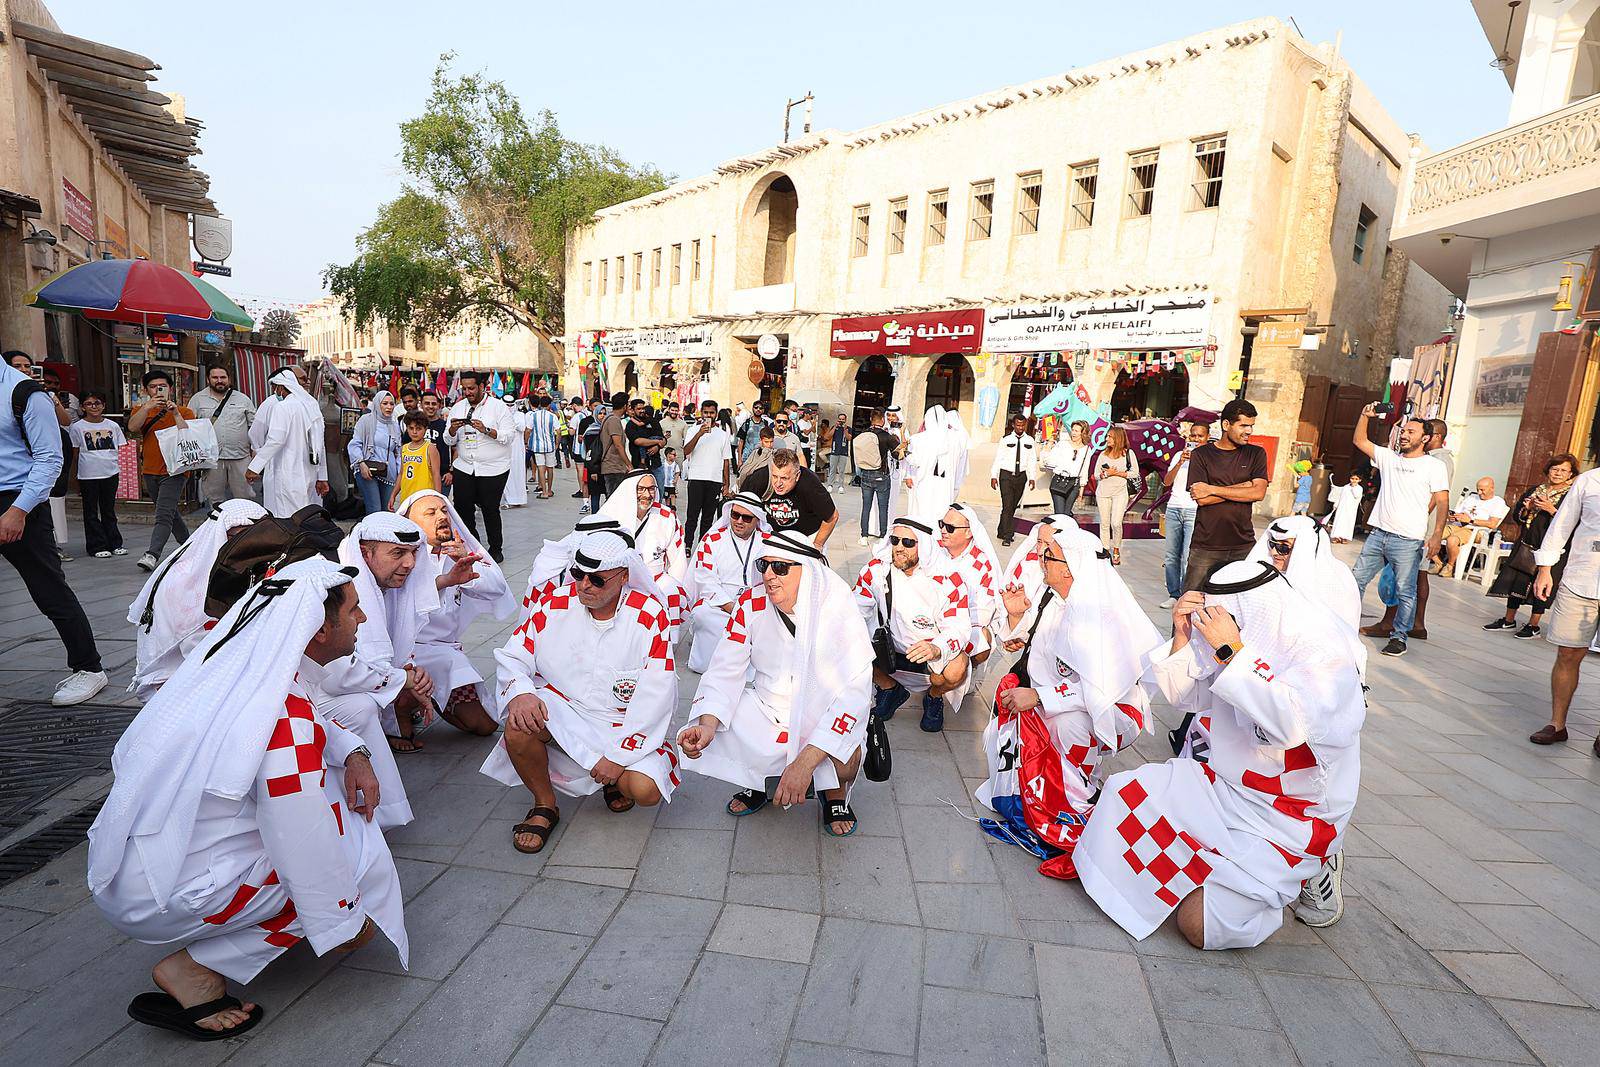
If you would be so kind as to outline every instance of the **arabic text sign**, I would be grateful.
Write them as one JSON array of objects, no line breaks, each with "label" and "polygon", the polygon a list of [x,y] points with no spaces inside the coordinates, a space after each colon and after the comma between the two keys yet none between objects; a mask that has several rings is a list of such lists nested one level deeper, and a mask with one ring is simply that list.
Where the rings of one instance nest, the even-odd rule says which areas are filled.
[{"label": "arabic text sign", "polygon": [[1203,291],[1196,293],[1159,293],[1142,296],[990,307],[986,309],[983,336],[985,349],[994,352],[1029,352],[1094,348],[1125,349],[1204,346],[1211,332],[1211,295]]},{"label": "arabic text sign", "polygon": [[95,231],[93,202],[64,176],[61,180],[63,197],[63,217],[65,222],[81,236],[91,239],[95,239]]},{"label": "arabic text sign", "polygon": [[672,359],[677,358],[710,358],[714,353],[711,325],[632,330],[615,330],[604,333],[602,343],[608,358]]},{"label": "arabic text sign", "polygon": [[900,355],[941,355],[951,353],[976,353],[982,347],[984,316],[983,309],[964,309],[940,312],[833,319],[830,354],[840,358],[855,358],[877,354]]}]

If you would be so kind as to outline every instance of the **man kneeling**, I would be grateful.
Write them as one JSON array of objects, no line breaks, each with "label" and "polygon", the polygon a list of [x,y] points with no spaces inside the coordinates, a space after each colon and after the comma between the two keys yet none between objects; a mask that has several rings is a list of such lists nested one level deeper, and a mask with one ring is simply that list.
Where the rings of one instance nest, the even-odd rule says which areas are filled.
[{"label": "man kneeling", "polygon": [[667,800],[679,782],[676,751],[664,738],[678,697],[666,612],[659,591],[628,534],[607,530],[587,535],[574,554],[570,582],[540,591],[523,623],[496,654],[504,735],[482,766],[483,774],[509,785],[525,784],[536,804],[513,830],[513,846],[523,853],[541,851],[559,820],[556,790],[579,797],[602,789],[609,810],[619,813]]},{"label": "man kneeling", "polygon": [[[813,785],[819,797],[824,831],[835,837],[854,833],[857,819],[848,804],[848,792],[861,764],[872,690],[872,641],[856,610],[850,588],[829,568],[822,554],[803,537],[781,532],[756,549],[761,584],[740,593],[696,693],[691,714],[697,717],[677,735],[680,746],[699,772],[745,788],[726,805],[730,815],[747,816],[773,800],[785,807],[803,801]],[[769,796],[768,781],[779,779]]]},{"label": "man kneeling", "polygon": [[1339,866],[1322,862],[1339,849],[1360,785],[1359,736],[1366,709],[1358,669],[1359,640],[1348,625],[1298,591],[1269,563],[1246,561],[1225,565],[1174,606],[1172,648],[1152,664],[1153,677],[1177,712],[1198,711],[1209,732],[1209,764],[1178,757],[1110,777],[1073,858],[1086,892],[1134,938],[1144,939],[1176,909],[1180,931],[1197,948],[1254,947],[1272,934],[1307,880],[1332,881],[1336,898]]},{"label": "man kneeling", "polygon": [[226,978],[243,984],[304,937],[318,954],[355,948],[370,940],[375,922],[397,947],[403,966],[408,954],[399,877],[373,814],[380,800],[378,782],[361,739],[315,711],[299,679],[302,669],[350,655],[363,617],[350,572],[318,557],[288,566],[243,597],[134,720],[115,748],[113,787],[89,834],[88,884],[98,907],[120,932],[148,944],[184,946],[155,965],[153,979],[163,992],[139,994],[128,1007],[134,1020],[204,1041],[236,1036],[259,1023],[261,1008],[226,994]]}]

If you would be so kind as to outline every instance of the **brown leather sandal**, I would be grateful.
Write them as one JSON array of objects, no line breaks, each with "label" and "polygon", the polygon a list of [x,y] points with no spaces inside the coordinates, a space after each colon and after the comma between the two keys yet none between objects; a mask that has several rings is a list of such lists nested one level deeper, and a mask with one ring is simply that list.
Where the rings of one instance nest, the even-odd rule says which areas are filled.
[{"label": "brown leather sandal", "polygon": [[[559,812],[555,809],[537,805],[526,814],[525,821],[512,826],[513,848],[524,854],[536,854],[544,848],[551,834],[560,821]],[[536,847],[526,848],[517,843],[516,838],[522,834],[536,835],[537,839]],[[536,818],[544,818],[548,820],[548,825],[535,825],[528,821]]]},{"label": "brown leather sandal", "polygon": [[624,813],[633,809],[635,802],[629,798],[615,785],[604,785],[603,790],[603,796],[608,809],[614,813]]}]

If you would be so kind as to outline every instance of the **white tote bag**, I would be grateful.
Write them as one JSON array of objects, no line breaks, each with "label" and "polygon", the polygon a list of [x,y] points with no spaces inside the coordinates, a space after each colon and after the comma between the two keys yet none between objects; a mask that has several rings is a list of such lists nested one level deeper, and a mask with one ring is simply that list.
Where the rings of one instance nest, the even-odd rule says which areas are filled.
[{"label": "white tote bag", "polygon": [[204,419],[191,419],[184,427],[173,426],[158,430],[155,436],[170,475],[174,475],[215,468],[219,457],[219,447],[212,422]]}]

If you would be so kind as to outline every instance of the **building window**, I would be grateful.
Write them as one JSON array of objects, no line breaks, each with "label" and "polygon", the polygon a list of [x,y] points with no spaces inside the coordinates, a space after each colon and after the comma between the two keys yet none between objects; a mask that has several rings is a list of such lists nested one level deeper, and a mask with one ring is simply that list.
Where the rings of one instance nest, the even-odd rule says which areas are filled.
[{"label": "building window", "polygon": [[927,246],[942,246],[946,240],[948,217],[948,189],[930,191],[928,199],[928,221]]},{"label": "building window", "polygon": [[617,258],[616,277],[616,289],[620,297],[625,287],[626,256],[620,254]]},{"label": "building window", "polygon": [[699,281],[701,278],[701,242],[698,238],[691,242],[691,281]]},{"label": "building window", "polygon": [[993,218],[994,186],[993,180],[971,183],[968,237],[969,241],[987,240],[991,235]]},{"label": "building window", "polygon": [[681,283],[681,273],[683,245],[679,243],[671,246],[670,271],[670,284],[675,287]]},{"label": "building window", "polygon": [[1363,262],[1370,236],[1371,229],[1377,220],[1377,216],[1363,203],[1360,208],[1355,233],[1353,252],[1353,261],[1359,265]]},{"label": "building window", "polygon": [[1018,182],[1018,206],[1015,226],[1017,234],[1024,235],[1037,233],[1039,229],[1039,218],[1042,199],[1042,173],[1036,171],[1019,175]]},{"label": "building window", "polygon": [[603,259],[599,261],[599,291],[602,296],[606,295],[608,290],[608,281],[609,277],[608,268],[608,260]]},{"label": "building window", "polygon": [[1071,229],[1089,228],[1093,220],[1098,178],[1098,160],[1073,166],[1071,170],[1070,186],[1071,208],[1069,223]]},{"label": "building window", "polygon": [[659,247],[652,250],[651,265],[651,288],[658,288],[661,284],[663,249]]},{"label": "building window", "polygon": [[1158,159],[1158,149],[1129,154],[1129,184],[1127,217],[1142,217],[1152,214]]},{"label": "building window", "polygon": [[868,250],[870,229],[870,205],[863,204],[855,206],[853,210],[852,249],[851,254],[852,258],[860,258],[865,256]]},{"label": "building window", "polygon": [[642,252],[637,252],[633,254],[633,289],[638,292],[642,287],[643,263],[644,256]]},{"label": "building window", "polygon": [[586,297],[591,295],[592,287],[592,273],[593,261],[586,261],[582,264],[583,284],[583,293]]},{"label": "building window", "polygon": [[905,237],[908,219],[908,200],[904,197],[889,201],[889,210],[888,254],[893,255],[904,253]]},{"label": "building window", "polygon": [[1192,185],[1194,196],[1193,210],[1219,207],[1221,200],[1226,149],[1226,136],[1219,136],[1199,140],[1194,143],[1195,163],[1195,176]]}]

